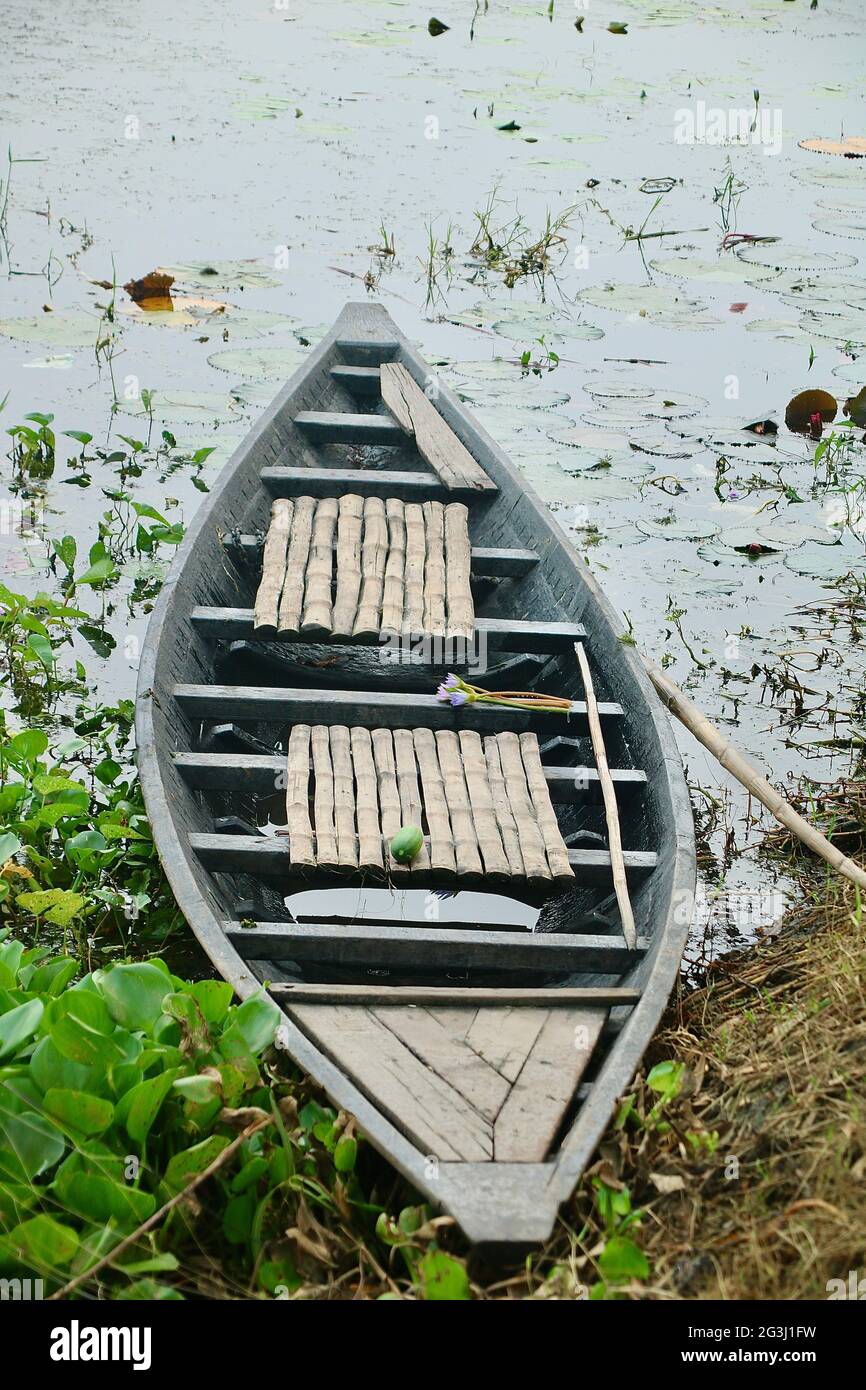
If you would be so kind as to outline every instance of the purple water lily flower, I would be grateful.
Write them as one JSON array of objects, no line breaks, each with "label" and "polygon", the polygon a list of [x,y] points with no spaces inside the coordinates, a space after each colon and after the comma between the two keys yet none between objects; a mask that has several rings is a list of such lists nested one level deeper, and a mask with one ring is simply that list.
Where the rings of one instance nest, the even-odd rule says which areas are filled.
[{"label": "purple water lily flower", "polygon": [[445,702],[449,702],[454,707],[462,706],[469,701],[471,693],[461,678],[453,673],[449,673],[446,678],[439,686],[437,690],[437,698]]}]

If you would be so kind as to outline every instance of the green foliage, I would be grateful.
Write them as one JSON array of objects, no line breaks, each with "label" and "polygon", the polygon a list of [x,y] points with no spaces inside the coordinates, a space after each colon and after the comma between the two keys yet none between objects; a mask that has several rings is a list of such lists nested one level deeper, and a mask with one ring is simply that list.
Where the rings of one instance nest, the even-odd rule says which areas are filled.
[{"label": "green foliage", "polygon": [[[176,978],[162,960],[118,964],[83,976],[58,993],[53,986],[70,959],[26,946],[3,932],[2,958],[10,979],[0,994],[0,1267],[5,1278],[23,1269],[56,1284],[86,1269],[218,1157],[234,1136],[229,1124],[234,1107],[264,1099],[259,1060],[272,1041],[280,1012],[264,995],[234,1007],[225,991],[207,990],[208,1017],[206,1021],[197,1001],[198,986]],[[219,1176],[225,1195],[223,1227],[228,1242],[249,1247],[258,1205],[269,1183],[267,1155],[282,1140],[256,1135],[241,1147],[239,1161]],[[201,1022],[194,1033],[174,1024],[162,1005],[177,998],[186,1000]],[[174,1267],[163,1251],[153,1261],[129,1265],[126,1275]],[[203,1108],[190,1083],[207,1082],[209,1101]]]},{"label": "green foliage", "polygon": [[123,941],[133,929],[146,940],[164,940],[180,920],[159,866],[134,771],[124,772],[134,710],[132,701],[122,701],[95,711],[78,705],[71,735],[50,748],[48,737],[41,729],[24,729],[10,735],[0,714],[0,911],[4,921],[33,931],[45,924],[77,939],[83,931]]}]

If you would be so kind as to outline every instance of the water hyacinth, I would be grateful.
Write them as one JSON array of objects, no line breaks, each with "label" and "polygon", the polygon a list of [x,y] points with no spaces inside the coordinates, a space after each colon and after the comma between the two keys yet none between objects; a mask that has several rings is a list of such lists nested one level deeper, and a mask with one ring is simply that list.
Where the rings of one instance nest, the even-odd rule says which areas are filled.
[{"label": "water hyacinth", "polygon": [[449,673],[437,689],[437,698],[456,707],[478,702],[526,710],[533,712],[553,712],[569,714],[572,701],[564,697],[547,695],[537,692],[516,692],[512,691],[492,692],[466,681],[456,673]]}]

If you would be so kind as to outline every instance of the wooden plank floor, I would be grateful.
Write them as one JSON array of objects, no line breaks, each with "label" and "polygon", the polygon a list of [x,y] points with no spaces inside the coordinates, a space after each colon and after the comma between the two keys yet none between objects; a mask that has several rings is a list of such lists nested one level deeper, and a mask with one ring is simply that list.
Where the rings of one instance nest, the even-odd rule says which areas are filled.
[{"label": "wooden plank floor", "polygon": [[428,1005],[424,1007],[288,1004],[288,1013],[297,1024],[423,1152],[443,1161],[537,1163],[546,1157],[587,1066],[607,1016],[607,1009],[580,1007],[558,1009]]}]

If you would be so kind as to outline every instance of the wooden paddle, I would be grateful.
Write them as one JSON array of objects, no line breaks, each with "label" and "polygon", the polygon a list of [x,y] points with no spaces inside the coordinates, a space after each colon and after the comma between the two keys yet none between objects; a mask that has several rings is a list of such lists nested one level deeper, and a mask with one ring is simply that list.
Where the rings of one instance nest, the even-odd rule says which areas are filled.
[{"label": "wooden paddle", "polygon": [[643,658],[650,678],[665,705],[714,756],[724,768],[770,811],[772,815],[813,852],[824,859],[838,872],[862,888],[866,888],[866,871],[836,848],[824,835],[800,815],[780,793],[774,789],[670,678],[651,660]]}]

